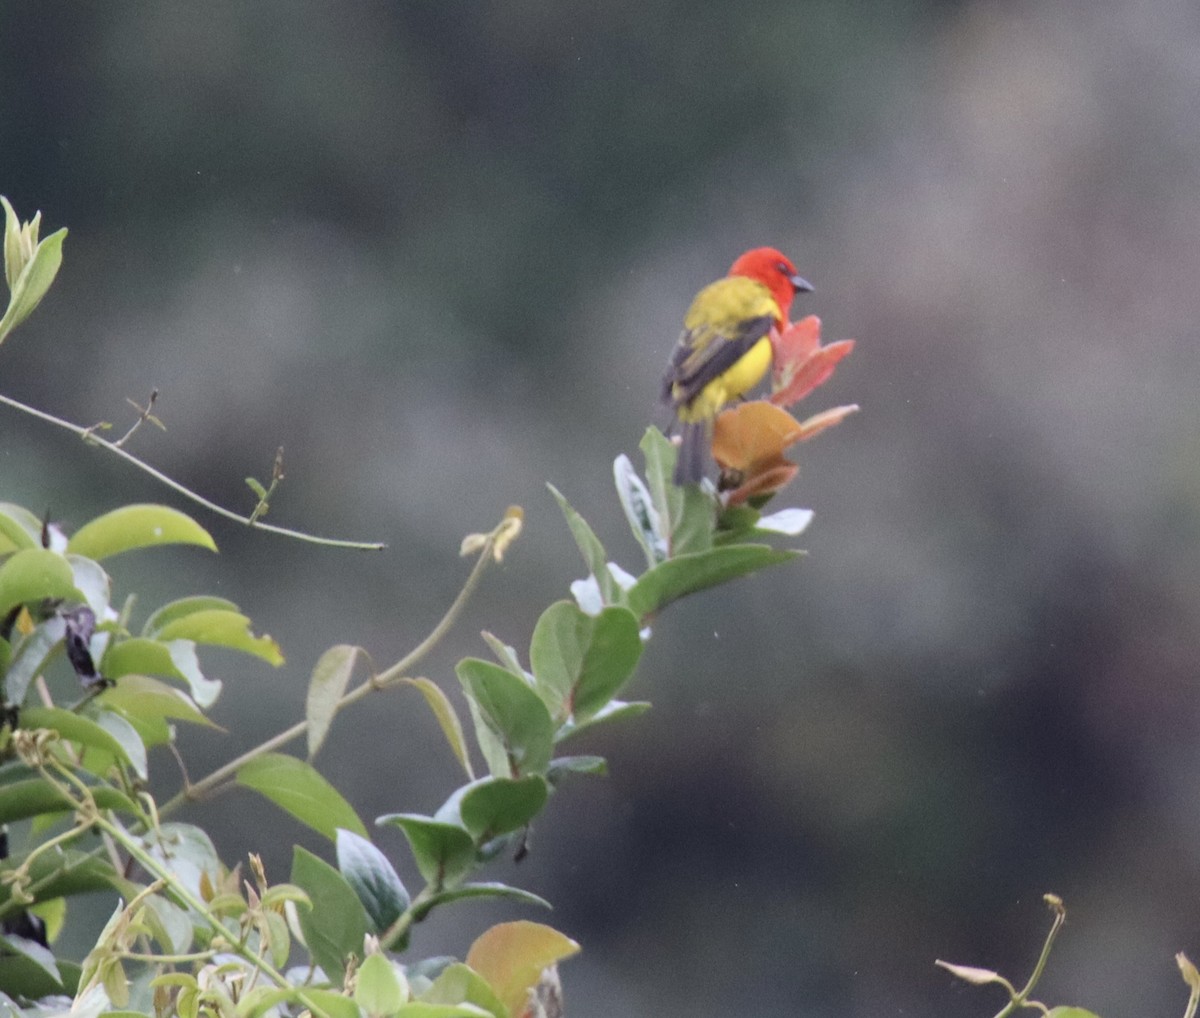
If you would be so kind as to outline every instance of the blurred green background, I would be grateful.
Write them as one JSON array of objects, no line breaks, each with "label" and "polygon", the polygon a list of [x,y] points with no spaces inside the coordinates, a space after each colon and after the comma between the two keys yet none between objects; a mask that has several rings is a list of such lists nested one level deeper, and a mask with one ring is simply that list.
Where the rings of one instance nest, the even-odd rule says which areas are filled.
[{"label": "blurred green background", "polygon": [[[611,489],[611,462],[655,420],[658,379],[690,297],[745,247],[770,242],[789,253],[817,290],[796,306],[860,346],[808,408],[858,401],[864,412],[802,450],[802,476],[786,502],[815,508],[806,561],[682,603],[659,620],[632,694],[655,702],[650,715],[592,738],[613,773],[569,784],[553,802],[526,862],[493,871],[554,901],[552,922],[585,946],[563,970],[570,1016],[990,1014],[1000,1001],[933,968],[935,957],[1026,975],[1048,922],[1040,894],[1060,892],[1072,914],[1039,996],[1112,1014],[1177,1014],[1186,998],[1171,955],[1200,952],[1200,697],[1200,345],[1200,20],[1189,0],[1083,0],[689,3],[474,2],[34,3],[0,2],[0,188],[21,212],[70,229],[64,268],[47,302],[0,350],[0,391],[81,422],[124,421],[155,386],[168,432],[139,434],[134,449],[214,500],[250,508],[244,476],[265,477],[281,443],[288,473],[274,522],[389,543],[383,555],[337,553],[252,534],[205,516],[223,551],[116,560],[117,583],[154,599],[206,591],[236,599],[289,655],[282,671],[209,658],[228,689],[216,712],[231,733],[183,733],[190,773],[200,775],[299,716],[310,666],[330,643],[360,643],[384,664],[426,633],[464,580],[460,536],[492,526],[510,502],[527,508],[527,533],[424,671],[453,693],[453,661],[483,651],[479,628],[525,647],[537,615],[582,569],[545,481],[560,487],[628,568],[639,558]],[[419,698],[399,693],[355,710],[337,724],[322,764],[363,815],[435,809],[456,783],[455,765]],[[72,525],[125,501],[169,498],[163,489],[67,436],[0,407],[0,495]],[[231,860],[257,849],[275,880],[286,877],[292,842],[327,848],[247,793],[195,810]],[[418,928],[416,952],[462,954],[477,931],[516,910],[463,905]],[[407,867],[397,831],[378,841]]]}]

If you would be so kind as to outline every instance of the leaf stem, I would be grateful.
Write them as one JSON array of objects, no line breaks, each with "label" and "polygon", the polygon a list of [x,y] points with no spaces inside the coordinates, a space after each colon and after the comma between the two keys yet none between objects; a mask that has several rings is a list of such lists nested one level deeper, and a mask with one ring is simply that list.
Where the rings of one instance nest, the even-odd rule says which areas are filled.
[{"label": "leaf stem", "polygon": [[422,911],[436,892],[432,884],[427,884],[411,901],[408,906],[386,931],[381,934],[379,940],[380,948],[385,951],[394,950],[396,944],[403,940],[414,923],[419,912]]},{"label": "leaf stem", "polygon": [[[425,657],[456,623],[467,603],[477,588],[488,565],[493,559],[492,550],[497,533],[506,525],[502,522],[484,541],[474,565],[459,593],[434,628],[415,648],[394,664],[343,695],[333,709],[336,714],[373,692],[396,685],[415,664]],[[307,730],[309,722],[305,718],[240,755],[182,790],[160,807],[159,815],[167,815],[186,802],[201,798],[235,775],[242,766],[265,753],[271,752],[302,736]]]},{"label": "leaf stem", "polygon": [[81,426],[0,394],[0,403],[66,430],[132,464],[178,494],[217,515],[245,526],[301,541],[323,546],[357,550],[382,550],[387,546],[381,542],[365,542],[323,537],[306,532],[263,522],[258,519],[236,513],[217,504],[183,485],[126,450],[117,443],[96,436],[94,429]]}]

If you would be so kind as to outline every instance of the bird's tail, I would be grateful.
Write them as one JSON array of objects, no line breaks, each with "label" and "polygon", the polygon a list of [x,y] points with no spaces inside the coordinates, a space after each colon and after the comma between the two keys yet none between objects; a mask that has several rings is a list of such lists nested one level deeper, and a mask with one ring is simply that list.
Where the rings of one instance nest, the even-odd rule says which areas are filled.
[{"label": "bird's tail", "polygon": [[706,421],[680,424],[680,442],[674,474],[674,483],[680,486],[700,484],[705,472],[706,454],[710,424]]}]

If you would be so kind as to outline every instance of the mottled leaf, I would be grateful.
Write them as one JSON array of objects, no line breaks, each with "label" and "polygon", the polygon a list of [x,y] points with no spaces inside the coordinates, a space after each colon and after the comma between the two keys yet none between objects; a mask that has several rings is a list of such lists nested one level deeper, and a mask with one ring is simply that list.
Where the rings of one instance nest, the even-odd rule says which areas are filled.
[{"label": "mottled leaf", "polygon": [[336,836],[338,869],[356,894],[373,923],[377,933],[381,933],[394,923],[410,904],[409,894],[386,856],[367,839],[350,831],[339,829]]}]

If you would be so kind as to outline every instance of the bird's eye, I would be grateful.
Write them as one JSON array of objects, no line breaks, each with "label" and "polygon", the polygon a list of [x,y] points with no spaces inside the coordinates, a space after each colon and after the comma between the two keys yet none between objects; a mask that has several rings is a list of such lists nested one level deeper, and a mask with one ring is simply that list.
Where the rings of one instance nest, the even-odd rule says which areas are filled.
[{"label": "bird's eye", "polygon": [[785,275],[790,275],[794,271],[785,262],[778,262],[777,267],[779,272]]}]

